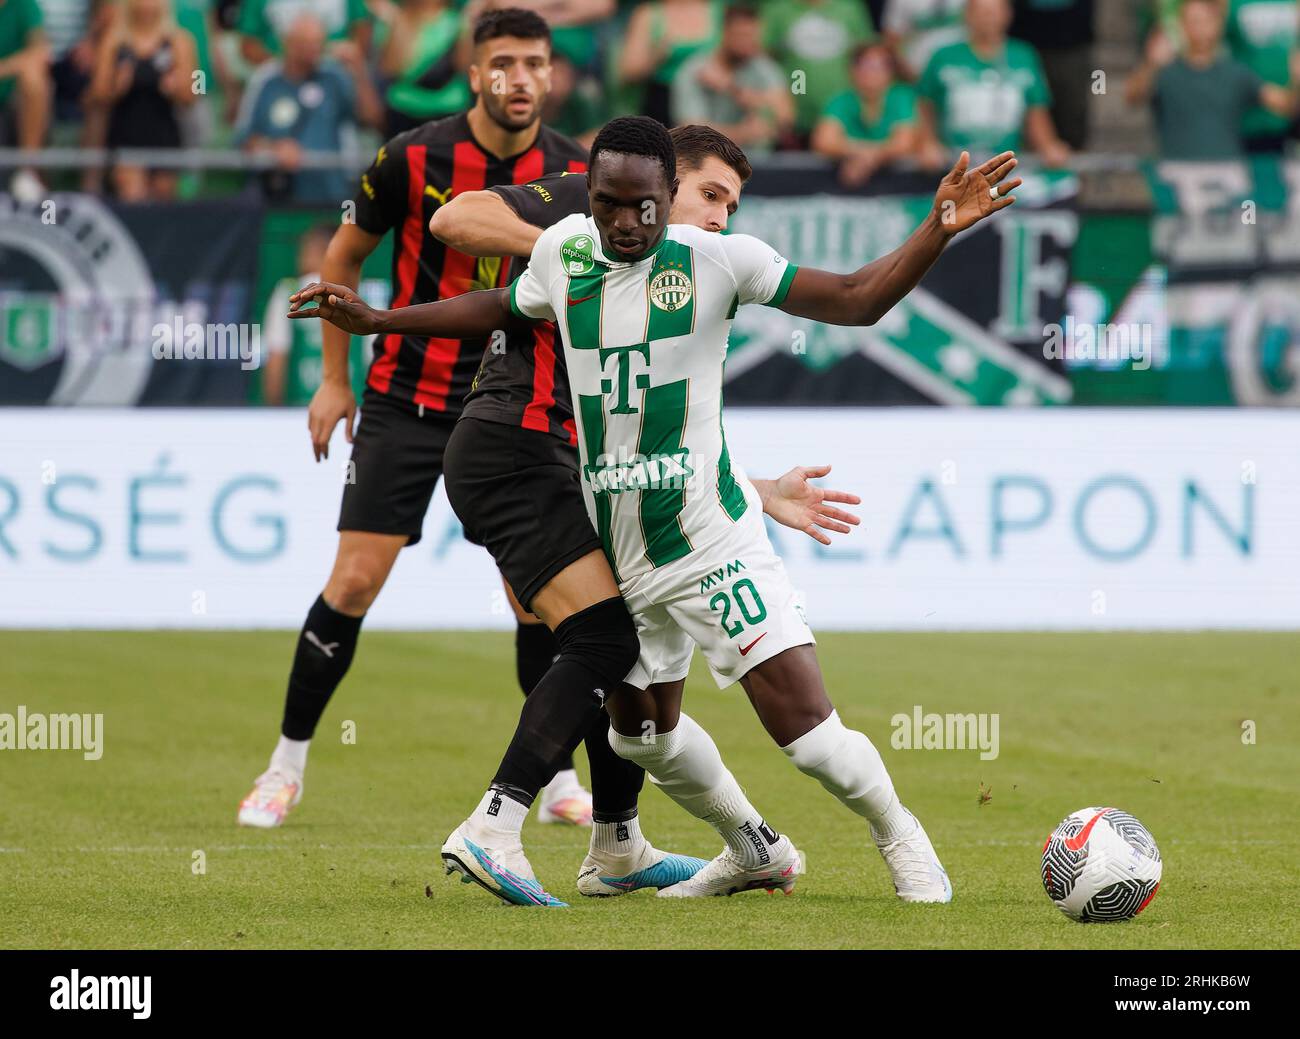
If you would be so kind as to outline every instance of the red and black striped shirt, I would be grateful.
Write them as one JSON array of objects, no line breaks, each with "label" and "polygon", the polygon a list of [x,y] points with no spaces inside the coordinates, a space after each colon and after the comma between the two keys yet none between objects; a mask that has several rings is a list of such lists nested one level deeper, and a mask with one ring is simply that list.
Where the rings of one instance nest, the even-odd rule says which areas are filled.
[{"label": "red and black striped shirt", "polygon": [[[502,349],[489,348],[483,353],[482,363],[465,405],[464,415],[550,433],[576,445],[576,432],[562,344],[558,341],[556,327],[552,322],[537,322],[528,333],[511,330]],[[543,229],[574,213],[591,214],[586,177],[556,173],[522,186],[502,186],[492,189],[526,222]],[[510,276],[517,277],[527,265],[526,260],[517,260]]]},{"label": "red and black striped shirt", "polygon": [[[532,147],[517,155],[500,159],[483,149],[473,137],[466,113],[422,125],[395,137],[383,146],[362,179],[357,198],[356,224],[375,236],[394,231],[392,264],[393,308],[445,299],[472,290],[508,285],[508,263],[498,258],[474,258],[446,246],[427,231],[433,212],[457,194],[501,185],[524,184],[550,172],[585,172],[587,152],[579,144],[543,125]],[[485,342],[388,334],[376,338],[367,383],[369,390],[457,417],[483,355]]]}]

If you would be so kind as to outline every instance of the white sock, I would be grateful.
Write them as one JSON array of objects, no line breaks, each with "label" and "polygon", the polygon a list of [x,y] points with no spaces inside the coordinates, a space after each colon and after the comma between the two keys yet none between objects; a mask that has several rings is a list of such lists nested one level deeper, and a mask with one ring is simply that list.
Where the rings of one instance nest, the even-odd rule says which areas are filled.
[{"label": "white sock", "polygon": [[639,816],[633,815],[630,819],[613,822],[593,821],[590,850],[609,855],[628,855],[639,850],[644,841],[639,825]]},{"label": "white sock", "polygon": [[489,788],[470,817],[470,821],[474,826],[517,835],[521,833],[523,824],[528,812],[528,807],[494,788]]},{"label": "white sock", "polygon": [[874,837],[880,840],[887,840],[908,832],[914,828],[916,824],[914,817],[906,810],[895,795],[889,808],[879,817],[870,821],[870,826]]},{"label": "white sock", "polygon": [[725,766],[711,737],[687,715],[682,714],[676,729],[658,734],[647,742],[640,737],[626,737],[610,729],[609,742],[619,756],[640,764],[663,791],[689,813],[713,826],[740,861],[749,868],[767,865],[772,859],[771,848],[781,842],[782,837],[769,827],[745,796],[734,777]]},{"label": "white sock", "polygon": [[557,772],[551,782],[546,785],[542,792],[542,800],[545,801],[549,792],[567,791],[580,786],[578,775],[575,769],[568,769]]},{"label": "white sock", "polygon": [[282,735],[271,758],[271,767],[294,775],[301,778],[305,770],[310,740],[292,740]]},{"label": "white sock", "polygon": [[834,710],[828,718],[782,749],[800,771],[816,779],[848,808],[869,821],[873,835],[887,837],[906,831],[911,825],[909,816],[896,797],[891,780],[878,751],[863,733],[846,728]]}]

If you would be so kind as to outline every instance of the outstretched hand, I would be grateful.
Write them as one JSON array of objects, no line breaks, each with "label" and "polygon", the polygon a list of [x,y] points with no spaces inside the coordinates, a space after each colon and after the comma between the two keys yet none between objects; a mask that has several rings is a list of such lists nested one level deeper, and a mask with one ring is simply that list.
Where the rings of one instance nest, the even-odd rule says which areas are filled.
[{"label": "outstretched hand", "polygon": [[[378,330],[378,313],[363,301],[360,296],[346,286],[325,282],[317,282],[306,286],[290,296],[290,305],[288,315],[289,319],[308,319],[317,318],[327,321],[348,332],[363,335],[372,334]],[[315,309],[302,309],[305,305],[315,302]]]},{"label": "outstretched hand", "polygon": [[861,504],[861,499],[855,494],[820,487],[810,481],[829,474],[831,466],[813,466],[809,467],[796,467],[764,487],[763,506],[766,513],[782,525],[804,532],[822,544],[831,545],[831,539],[822,530],[846,534],[860,522],[858,516],[834,507],[831,502],[853,505]]},{"label": "outstretched hand", "polygon": [[935,198],[935,214],[944,233],[952,235],[968,228],[996,212],[1013,204],[1016,200],[1012,192],[1023,183],[1021,178],[1005,181],[1018,164],[1014,151],[1008,151],[992,158],[974,169],[969,169],[970,157],[968,152],[963,151],[956,164],[941,182]]}]

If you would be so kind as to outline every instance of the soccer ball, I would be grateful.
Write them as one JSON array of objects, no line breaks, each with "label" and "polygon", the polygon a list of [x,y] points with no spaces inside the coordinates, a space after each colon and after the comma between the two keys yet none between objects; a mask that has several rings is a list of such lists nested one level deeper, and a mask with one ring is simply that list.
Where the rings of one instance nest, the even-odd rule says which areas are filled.
[{"label": "soccer ball", "polygon": [[1091,807],[1072,813],[1062,821],[1044,843],[1040,873],[1047,895],[1065,915],[1079,922],[1113,922],[1131,919],[1143,910],[1156,894],[1162,873],[1162,861],[1153,837],[1136,818],[1113,807]]}]

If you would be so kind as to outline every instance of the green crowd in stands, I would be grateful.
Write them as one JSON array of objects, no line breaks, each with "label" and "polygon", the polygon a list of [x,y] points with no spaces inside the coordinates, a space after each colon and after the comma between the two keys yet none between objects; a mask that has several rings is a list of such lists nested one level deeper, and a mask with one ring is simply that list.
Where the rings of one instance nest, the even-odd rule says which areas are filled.
[{"label": "green crowd in stands", "polygon": [[[1013,148],[1049,167],[1064,167],[1087,146],[1096,79],[1095,0],[323,0],[0,0],[0,146],[33,149],[51,146],[121,149],[240,148],[262,157],[272,171],[257,179],[261,190],[283,200],[318,203],[342,197],[351,178],[342,169],[304,168],[304,156],[361,150],[407,128],[464,110],[472,103],[466,76],[469,25],[490,6],[536,9],[553,28],[552,90],[543,116],[550,126],[586,142],[611,115],[639,112],[673,123],[713,124],[755,156],[808,149],[836,162],[841,182],[855,188],[900,162],[937,171],[961,148],[981,156]],[[1150,0],[1140,3],[1140,62],[1123,89],[1129,102],[1153,109],[1156,154],[1171,159],[1222,160],[1260,151],[1280,153],[1295,133],[1300,61],[1296,59],[1300,0]],[[86,168],[79,187],[129,200],[167,199],[187,192],[186,179],[174,170],[115,163],[107,170]],[[16,195],[44,190],[45,171],[19,167],[9,186]]]}]

